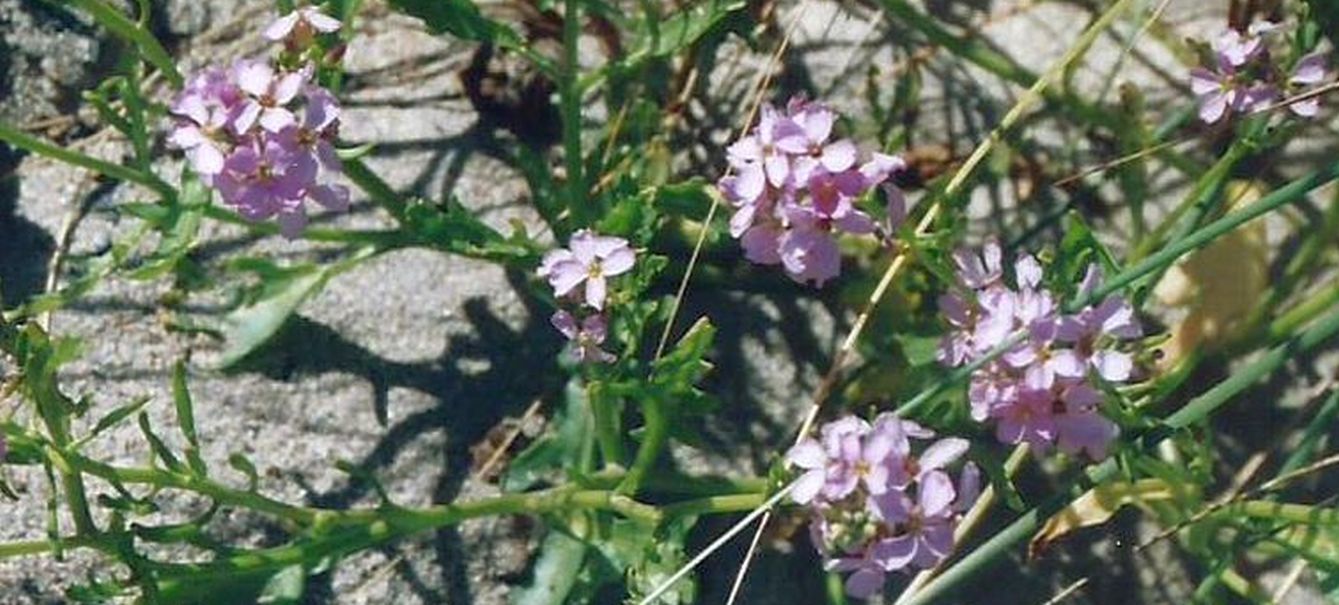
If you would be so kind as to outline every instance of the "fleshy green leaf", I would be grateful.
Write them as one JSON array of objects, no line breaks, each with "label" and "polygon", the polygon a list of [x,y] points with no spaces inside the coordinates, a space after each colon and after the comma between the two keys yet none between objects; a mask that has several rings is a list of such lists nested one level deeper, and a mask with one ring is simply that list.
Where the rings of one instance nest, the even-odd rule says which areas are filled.
[{"label": "fleshy green leaf", "polygon": [[588,547],[586,543],[563,532],[550,530],[542,544],[540,554],[534,565],[533,576],[529,585],[513,593],[512,605],[556,605],[564,602],[575,584],[585,558]]},{"label": "fleshy green leaf", "polygon": [[267,582],[257,600],[258,603],[266,604],[287,605],[300,603],[305,589],[306,573],[302,565],[292,565],[282,569]]}]

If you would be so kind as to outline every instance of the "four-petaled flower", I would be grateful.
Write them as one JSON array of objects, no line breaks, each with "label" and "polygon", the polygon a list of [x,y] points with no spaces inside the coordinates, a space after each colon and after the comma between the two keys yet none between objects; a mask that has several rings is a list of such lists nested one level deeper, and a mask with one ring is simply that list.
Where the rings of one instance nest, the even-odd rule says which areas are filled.
[{"label": "four-petaled flower", "polygon": [[968,441],[958,438],[942,438],[915,454],[913,442],[934,439],[933,431],[885,412],[871,422],[849,415],[822,425],[817,438],[804,438],[786,453],[786,464],[801,471],[792,488],[791,499],[811,508],[810,532],[815,546],[825,556],[825,570],[850,573],[845,582],[846,593],[857,598],[868,598],[880,591],[887,573],[903,570],[926,569],[938,564],[953,548],[953,532],[961,513],[971,506],[979,493],[980,473],[971,462],[964,464],[958,487],[954,487],[946,469],[967,453]]},{"label": "four-petaled flower", "polygon": [[[1041,452],[1054,445],[1062,451],[1102,458],[1119,429],[1099,412],[1101,392],[1091,384],[1095,379],[1118,385],[1129,381],[1136,375],[1135,358],[1119,344],[1142,336],[1132,305],[1116,295],[1071,314],[1063,313],[1054,296],[1043,288],[1043,267],[1033,256],[1023,255],[1014,263],[1014,285],[1005,283],[1001,250],[992,241],[981,254],[962,249],[953,255],[958,268],[958,291],[940,296],[940,307],[951,329],[941,342],[938,360],[947,365],[958,366],[981,360],[972,374],[968,394],[973,420],[995,422],[995,434],[1003,443],[1028,443]],[[1100,270],[1091,265],[1079,288],[1079,296],[1090,296],[1101,283]],[[999,347],[1004,347],[998,357],[981,359]]]},{"label": "four-petaled flower", "polygon": [[322,33],[332,33],[339,30],[342,24],[339,20],[324,13],[317,7],[307,6],[295,10],[281,17],[272,23],[264,30],[263,35],[272,41],[291,40],[301,44],[317,32]]},{"label": "four-petaled flower", "polygon": [[731,236],[740,239],[746,258],[757,264],[782,265],[791,279],[820,287],[840,273],[841,257],[835,237],[840,233],[865,235],[878,232],[876,222],[856,204],[877,187],[885,191],[889,233],[895,231],[907,214],[904,194],[887,182],[892,174],[906,167],[899,157],[874,152],[866,163],[858,165],[856,144],[846,139],[830,140],[837,115],[826,106],[793,97],[783,111],[765,105],[757,127],[726,149],[731,172],[718,181],[719,191],[736,208],[729,222]]},{"label": "four-petaled flower", "polygon": [[607,293],[607,278],[625,273],[633,267],[635,260],[635,253],[623,238],[597,235],[589,230],[581,230],[572,236],[569,249],[559,249],[551,251],[544,257],[539,273],[541,277],[545,277],[554,288],[556,297],[566,296],[578,286],[585,282],[584,302],[598,311],[603,309]]},{"label": "four-petaled flower", "polygon": [[606,338],[607,330],[607,319],[599,313],[589,315],[579,323],[569,311],[559,310],[551,318],[552,325],[572,343],[571,354],[574,360],[580,363],[608,363],[614,361],[616,357],[600,348]]}]

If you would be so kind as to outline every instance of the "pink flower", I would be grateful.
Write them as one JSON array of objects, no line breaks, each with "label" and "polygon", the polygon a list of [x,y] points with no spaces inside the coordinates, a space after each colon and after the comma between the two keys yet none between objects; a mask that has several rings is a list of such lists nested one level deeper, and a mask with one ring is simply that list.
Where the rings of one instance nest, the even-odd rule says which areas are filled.
[{"label": "pink flower", "polygon": [[[1123,342],[1140,336],[1141,332],[1132,305],[1115,295],[1069,316],[1062,314],[1052,294],[1042,289],[1044,271],[1039,261],[1025,254],[1014,265],[1015,286],[1011,288],[1002,279],[1002,257],[997,247],[989,244],[980,256],[963,249],[954,254],[959,284],[970,292],[944,294],[940,299],[940,308],[951,330],[940,342],[939,361],[954,367],[976,361],[1022,332],[1027,339],[1003,352],[997,359],[985,361],[973,373],[968,391],[972,419],[981,422],[994,421],[996,437],[1006,443],[1029,443],[1041,451],[1059,443],[1063,451],[1101,457],[1117,433],[1116,425],[1095,411],[1102,395],[1088,383],[1096,378],[1117,384],[1129,381],[1135,373],[1134,356],[1118,347]],[[1089,296],[1101,283],[1100,271],[1092,265],[1079,288],[1080,296]]]},{"label": "pink flower", "polygon": [[[1326,79],[1328,63],[1323,53],[1313,53],[1300,59],[1295,67],[1289,79],[1289,84],[1300,93],[1300,88],[1318,85]],[[1290,110],[1298,116],[1310,118],[1318,115],[1320,107],[1320,99],[1317,95],[1307,99],[1289,105]]]},{"label": "pink flower", "polygon": [[616,357],[600,348],[607,336],[607,322],[604,316],[598,313],[587,316],[579,325],[573,315],[567,311],[559,310],[551,317],[551,324],[573,344],[570,354],[577,363],[609,363],[615,361]]},{"label": "pink flower", "polygon": [[259,220],[278,215],[284,235],[291,238],[297,235],[306,221],[302,208],[302,197],[314,181],[319,166],[308,157],[286,148],[275,140],[252,146],[243,146],[235,150],[225,163],[225,168],[214,181],[225,202],[236,207],[243,216],[251,220]]},{"label": "pink flower", "polygon": [[248,97],[242,102],[233,121],[234,129],[238,134],[246,133],[256,124],[266,131],[276,133],[296,123],[296,119],[287,105],[295,99],[302,90],[310,75],[309,71],[277,72],[269,64],[252,61],[240,61],[234,68],[237,85]]},{"label": "pink flower", "polygon": [[607,278],[619,275],[631,269],[635,262],[635,253],[623,238],[596,235],[589,230],[581,230],[572,236],[569,249],[558,249],[550,252],[544,257],[539,272],[540,276],[546,278],[555,289],[555,296],[566,296],[582,283],[586,284],[584,302],[595,310],[602,310],[607,294]]},{"label": "pink flower", "polygon": [[309,6],[300,8],[281,17],[272,23],[264,30],[263,35],[273,41],[281,41],[291,37],[296,38],[312,35],[313,31],[323,33],[331,33],[337,31],[342,27],[339,20],[325,14],[317,7]]},{"label": "pink flower", "polygon": [[1240,68],[1263,53],[1265,49],[1263,35],[1276,28],[1276,24],[1261,21],[1251,24],[1246,34],[1230,28],[1223,31],[1212,41],[1212,47],[1221,63],[1234,68]]},{"label": "pink flower", "polygon": [[958,271],[957,275],[960,283],[968,288],[977,289],[985,289],[997,283],[1003,275],[1002,266],[1002,251],[998,243],[992,240],[987,242],[979,253],[968,249],[962,248],[955,250],[952,256]]},{"label": "pink flower", "polygon": [[793,279],[802,283],[811,283],[816,287],[821,287],[829,280],[836,277],[840,272],[840,253],[835,242],[827,233],[813,228],[808,229],[791,229],[780,238],[778,251],[782,264]]},{"label": "pink flower", "polygon": [[888,231],[895,230],[906,216],[906,202],[900,191],[885,183],[892,173],[906,166],[899,157],[876,153],[865,164],[857,166],[857,147],[848,140],[830,141],[837,115],[825,106],[794,97],[782,112],[771,106],[763,107],[758,126],[727,148],[727,157],[733,174],[718,180],[718,190],[737,209],[730,221],[730,235],[741,240],[747,259],[758,264],[781,264],[795,281],[821,286],[839,274],[841,261],[835,238],[838,232],[862,235],[878,232],[874,219],[858,208],[856,202],[880,185],[888,197]]},{"label": "pink flower", "polygon": [[883,520],[902,529],[900,535],[882,543],[877,555],[886,569],[895,570],[910,567],[927,569],[935,566],[952,552],[955,517],[952,505],[956,497],[955,489],[949,476],[941,471],[931,471],[917,481],[915,501],[902,491],[892,491],[872,499]]},{"label": "pink flower", "polygon": [[233,142],[227,130],[231,117],[241,99],[241,93],[226,71],[218,68],[209,68],[191,78],[179,96],[173,101],[170,112],[179,119],[168,140],[173,146],[185,150],[194,170],[200,175],[207,178],[217,174],[224,168],[224,158],[231,149]]},{"label": "pink flower", "polygon": [[938,439],[916,456],[912,442],[932,439],[935,433],[917,424],[884,412],[871,423],[850,415],[822,425],[818,439],[805,438],[787,453],[786,463],[802,471],[791,493],[792,500],[811,507],[810,535],[814,545],[824,557],[827,571],[849,572],[844,589],[852,597],[867,598],[879,593],[889,571],[926,569],[939,563],[953,548],[953,532],[962,512],[971,506],[980,491],[980,473],[972,463],[965,464],[956,489],[946,470],[967,452],[968,441],[957,438]]}]

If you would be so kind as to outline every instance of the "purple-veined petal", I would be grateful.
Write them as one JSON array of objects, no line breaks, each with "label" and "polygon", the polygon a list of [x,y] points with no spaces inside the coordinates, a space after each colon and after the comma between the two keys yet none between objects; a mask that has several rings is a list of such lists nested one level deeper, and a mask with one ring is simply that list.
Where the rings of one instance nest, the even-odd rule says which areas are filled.
[{"label": "purple-veined petal", "polygon": [[190,149],[187,155],[193,169],[200,175],[211,176],[219,174],[225,167],[225,158],[221,151],[211,143],[206,141]]},{"label": "purple-veined petal", "polygon": [[607,334],[607,321],[604,315],[596,313],[587,317],[582,321],[581,330],[585,337],[594,343],[599,344],[605,341]]},{"label": "purple-veined petal", "polygon": [[923,452],[919,458],[919,463],[923,472],[941,469],[953,463],[969,450],[970,444],[966,439],[950,437],[936,441]]},{"label": "purple-veined petal", "polygon": [[312,199],[326,208],[333,211],[341,212],[347,210],[350,204],[350,193],[348,188],[341,185],[319,185],[311,188],[309,194]]},{"label": "purple-veined petal", "polygon": [[239,63],[236,74],[238,86],[244,91],[254,96],[259,97],[267,94],[274,77],[274,70],[266,63],[254,61]]},{"label": "purple-veined petal", "polygon": [[626,272],[634,266],[636,257],[635,252],[624,243],[622,247],[614,250],[601,261],[601,267],[602,273],[606,276],[615,276]]},{"label": "purple-veined petal", "polygon": [[1199,117],[1206,123],[1212,124],[1219,120],[1226,114],[1230,99],[1228,92],[1216,92],[1204,95],[1200,99]]},{"label": "purple-veined petal", "polygon": [[882,591],[885,579],[885,574],[883,570],[871,567],[864,567],[850,575],[845,581],[844,588],[846,594],[859,599],[867,599]]},{"label": "purple-veined petal", "polygon": [[842,172],[853,166],[856,159],[856,147],[850,140],[842,139],[825,146],[820,157],[820,161],[824,168],[832,172]]},{"label": "purple-veined petal", "polygon": [[1094,367],[1105,380],[1112,382],[1123,382],[1129,380],[1133,371],[1133,357],[1126,353],[1115,351],[1100,351],[1095,353],[1092,359]]},{"label": "purple-veined petal", "polygon": [[587,278],[588,274],[584,265],[575,260],[569,260],[553,265],[549,278],[550,284],[554,287],[556,296],[566,296]]},{"label": "purple-veined petal", "polygon": [[281,235],[288,239],[295,239],[300,236],[307,223],[307,217],[305,212],[300,207],[296,209],[279,213],[277,219],[280,226]]},{"label": "purple-veined petal", "polygon": [[785,459],[787,463],[806,469],[819,469],[824,467],[828,460],[826,452],[818,442],[812,439],[804,439],[791,448],[787,453]]},{"label": "purple-veined petal", "polygon": [[825,484],[825,477],[823,471],[817,470],[811,470],[803,474],[796,480],[795,485],[790,494],[792,500],[799,504],[806,504],[812,501],[818,494]]},{"label": "purple-veined petal", "polygon": [[570,312],[564,310],[560,310],[551,315],[550,324],[569,340],[575,340],[578,335],[578,327],[575,319]]},{"label": "purple-veined petal", "polygon": [[339,30],[342,24],[339,20],[322,12],[317,7],[308,7],[302,10],[302,16],[305,21],[311,25],[313,29],[323,33],[331,33]]},{"label": "purple-veined petal", "polygon": [[603,275],[592,275],[587,279],[586,286],[586,303],[593,308],[597,310],[602,310],[607,294],[607,284]]},{"label": "purple-veined petal", "polygon": [[291,33],[299,18],[299,13],[296,11],[279,18],[268,26],[263,32],[263,36],[272,41],[279,41],[284,39]]}]

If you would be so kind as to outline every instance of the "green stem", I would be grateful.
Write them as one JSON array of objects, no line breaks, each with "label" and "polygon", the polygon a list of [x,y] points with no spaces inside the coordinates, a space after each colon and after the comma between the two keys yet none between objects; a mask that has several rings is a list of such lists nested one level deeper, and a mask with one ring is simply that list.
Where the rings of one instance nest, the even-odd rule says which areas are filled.
[{"label": "green stem", "polygon": [[611,398],[599,382],[592,382],[587,384],[587,397],[594,418],[596,439],[606,468],[620,468],[626,459],[619,421],[617,401]]},{"label": "green stem", "polygon": [[[1223,190],[1233,169],[1257,147],[1250,138],[1236,141],[1196,182],[1191,191],[1148,237],[1138,242],[1129,260],[1138,260],[1148,255],[1154,247],[1165,239],[1174,241],[1183,237],[1200,226],[1203,220],[1223,199]],[[1173,235],[1166,234],[1175,228]]]},{"label": "green stem", "polygon": [[657,397],[651,397],[643,404],[644,430],[642,439],[631,467],[617,489],[619,493],[632,495],[638,493],[651,468],[655,463],[668,437],[669,424],[664,401]]},{"label": "green stem", "polygon": [[142,172],[131,168],[92,157],[51,143],[29,135],[3,122],[0,122],[0,140],[16,147],[113,178],[142,185],[154,191],[165,198],[175,197],[175,189],[150,172]]},{"label": "green stem", "polygon": [[1277,340],[1293,332],[1299,327],[1307,323],[1321,313],[1339,304],[1339,283],[1335,283],[1303,302],[1290,309],[1270,324],[1268,331],[1269,338]]},{"label": "green stem", "polygon": [[[61,453],[48,447],[48,455],[60,474],[62,487],[75,525],[76,533],[80,536],[93,536],[99,533],[96,525],[92,519],[82,475],[76,468],[72,467]],[[44,419],[54,442],[59,448],[65,448],[69,442],[68,425],[68,417],[54,422]]]},{"label": "green stem", "polygon": [[343,160],[343,172],[346,177],[366,193],[373,202],[387,210],[397,221],[402,222],[406,221],[407,206],[402,197],[387,183],[379,176],[368,168],[360,159]]},{"label": "green stem", "polygon": [[57,551],[63,551],[76,548],[93,547],[98,543],[94,540],[89,538],[77,536],[69,536],[52,539],[19,541],[0,543],[0,559],[37,555]]},{"label": "green stem", "polygon": [[126,39],[138,48],[143,57],[163,73],[175,88],[182,88],[183,79],[171,57],[151,33],[126,17],[116,9],[100,0],[61,0],[67,4],[72,5],[88,13],[103,26],[116,35]]},{"label": "green stem", "polygon": [[1304,431],[1302,437],[1278,471],[1278,475],[1288,474],[1301,468],[1313,460],[1318,450],[1322,438],[1329,433],[1335,420],[1339,415],[1339,388],[1332,391],[1321,407],[1314,418]]},{"label": "green stem", "polygon": [[1100,300],[1173,263],[1183,255],[1201,247],[1239,226],[1287,204],[1295,202],[1313,190],[1332,181],[1339,176],[1339,162],[1297,180],[1275,190],[1254,203],[1228,214],[1181,238],[1171,242],[1164,248],[1129,267],[1088,296],[1080,299],[1065,307],[1071,311]]},{"label": "green stem", "polygon": [[579,38],[581,29],[580,0],[565,0],[565,6],[563,26],[564,58],[560,83],[560,105],[562,117],[562,133],[567,184],[566,190],[567,206],[578,226],[588,226],[594,219],[594,206],[586,197],[588,192],[585,184],[581,137],[581,91],[577,84],[579,75]]},{"label": "green stem", "polygon": [[1328,526],[1339,525],[1339,509],[1327,507],[1289,503],[1281,503],[1268,500],[1249,500],[1225,507],[1214,515],[1235,518],[1242,516],[1256,518],[1278,520],[1299,524],[1314,526]]},{"label": "green stem", "polygon": [[[382,250],[388,250],[407,243],[405,235],[400,230],[352,230],[315,227],[306,227],[301,234],[302,239],[313,241],[366,245],[375,247]],[[203,206],[202,212],[205,217],[221,222],[245,227],[255,234],[269,236],[281,234],[280,226],[272,222],[256,222],[247,220],[228,208],[213,205]]]},{"label": "green stem", "polygon": [[186,490],[207,496],[222,504],[242,507],[269,514],[299,525],[308,525],[315,522],[321,510],[294,506],[268,498],[256,492],[234,489],[215,482],[192,475],[180,474],[152,468],[138,468],[116,467],[78,455],[71,454],[66,456],[66,461],[74,470],[120,484],[147,484],[159,488],[172,488]]},{"label": "green stem", "polygon": [[684,516],[749,511],[761,506],[766,501],[766,494],[762,492],[711,496],[680,502],[665,506],[661,510],[666,518],[675,518]]},{"label": "green stem", "polygon": [[611,491],[583,490],[562,487],[537,492],[510,494],[473,502],[445,505],[418,510],[392,508],[344,513],[329,512],[330,533],[310,541],[248,552],[215,562],[165,566],[160,574],[160,589],[166,602],[191,602],[216,590],[243,584],[245,580],[268,577],[279,570],[294,565],[310,566],[328,558],[335,558],[388,543],[417,533],[438,529],[479,517],[516,514],[538,515],[578,508],[614,511],[651,526],[659,523],[661,515],[656,509]]}]

